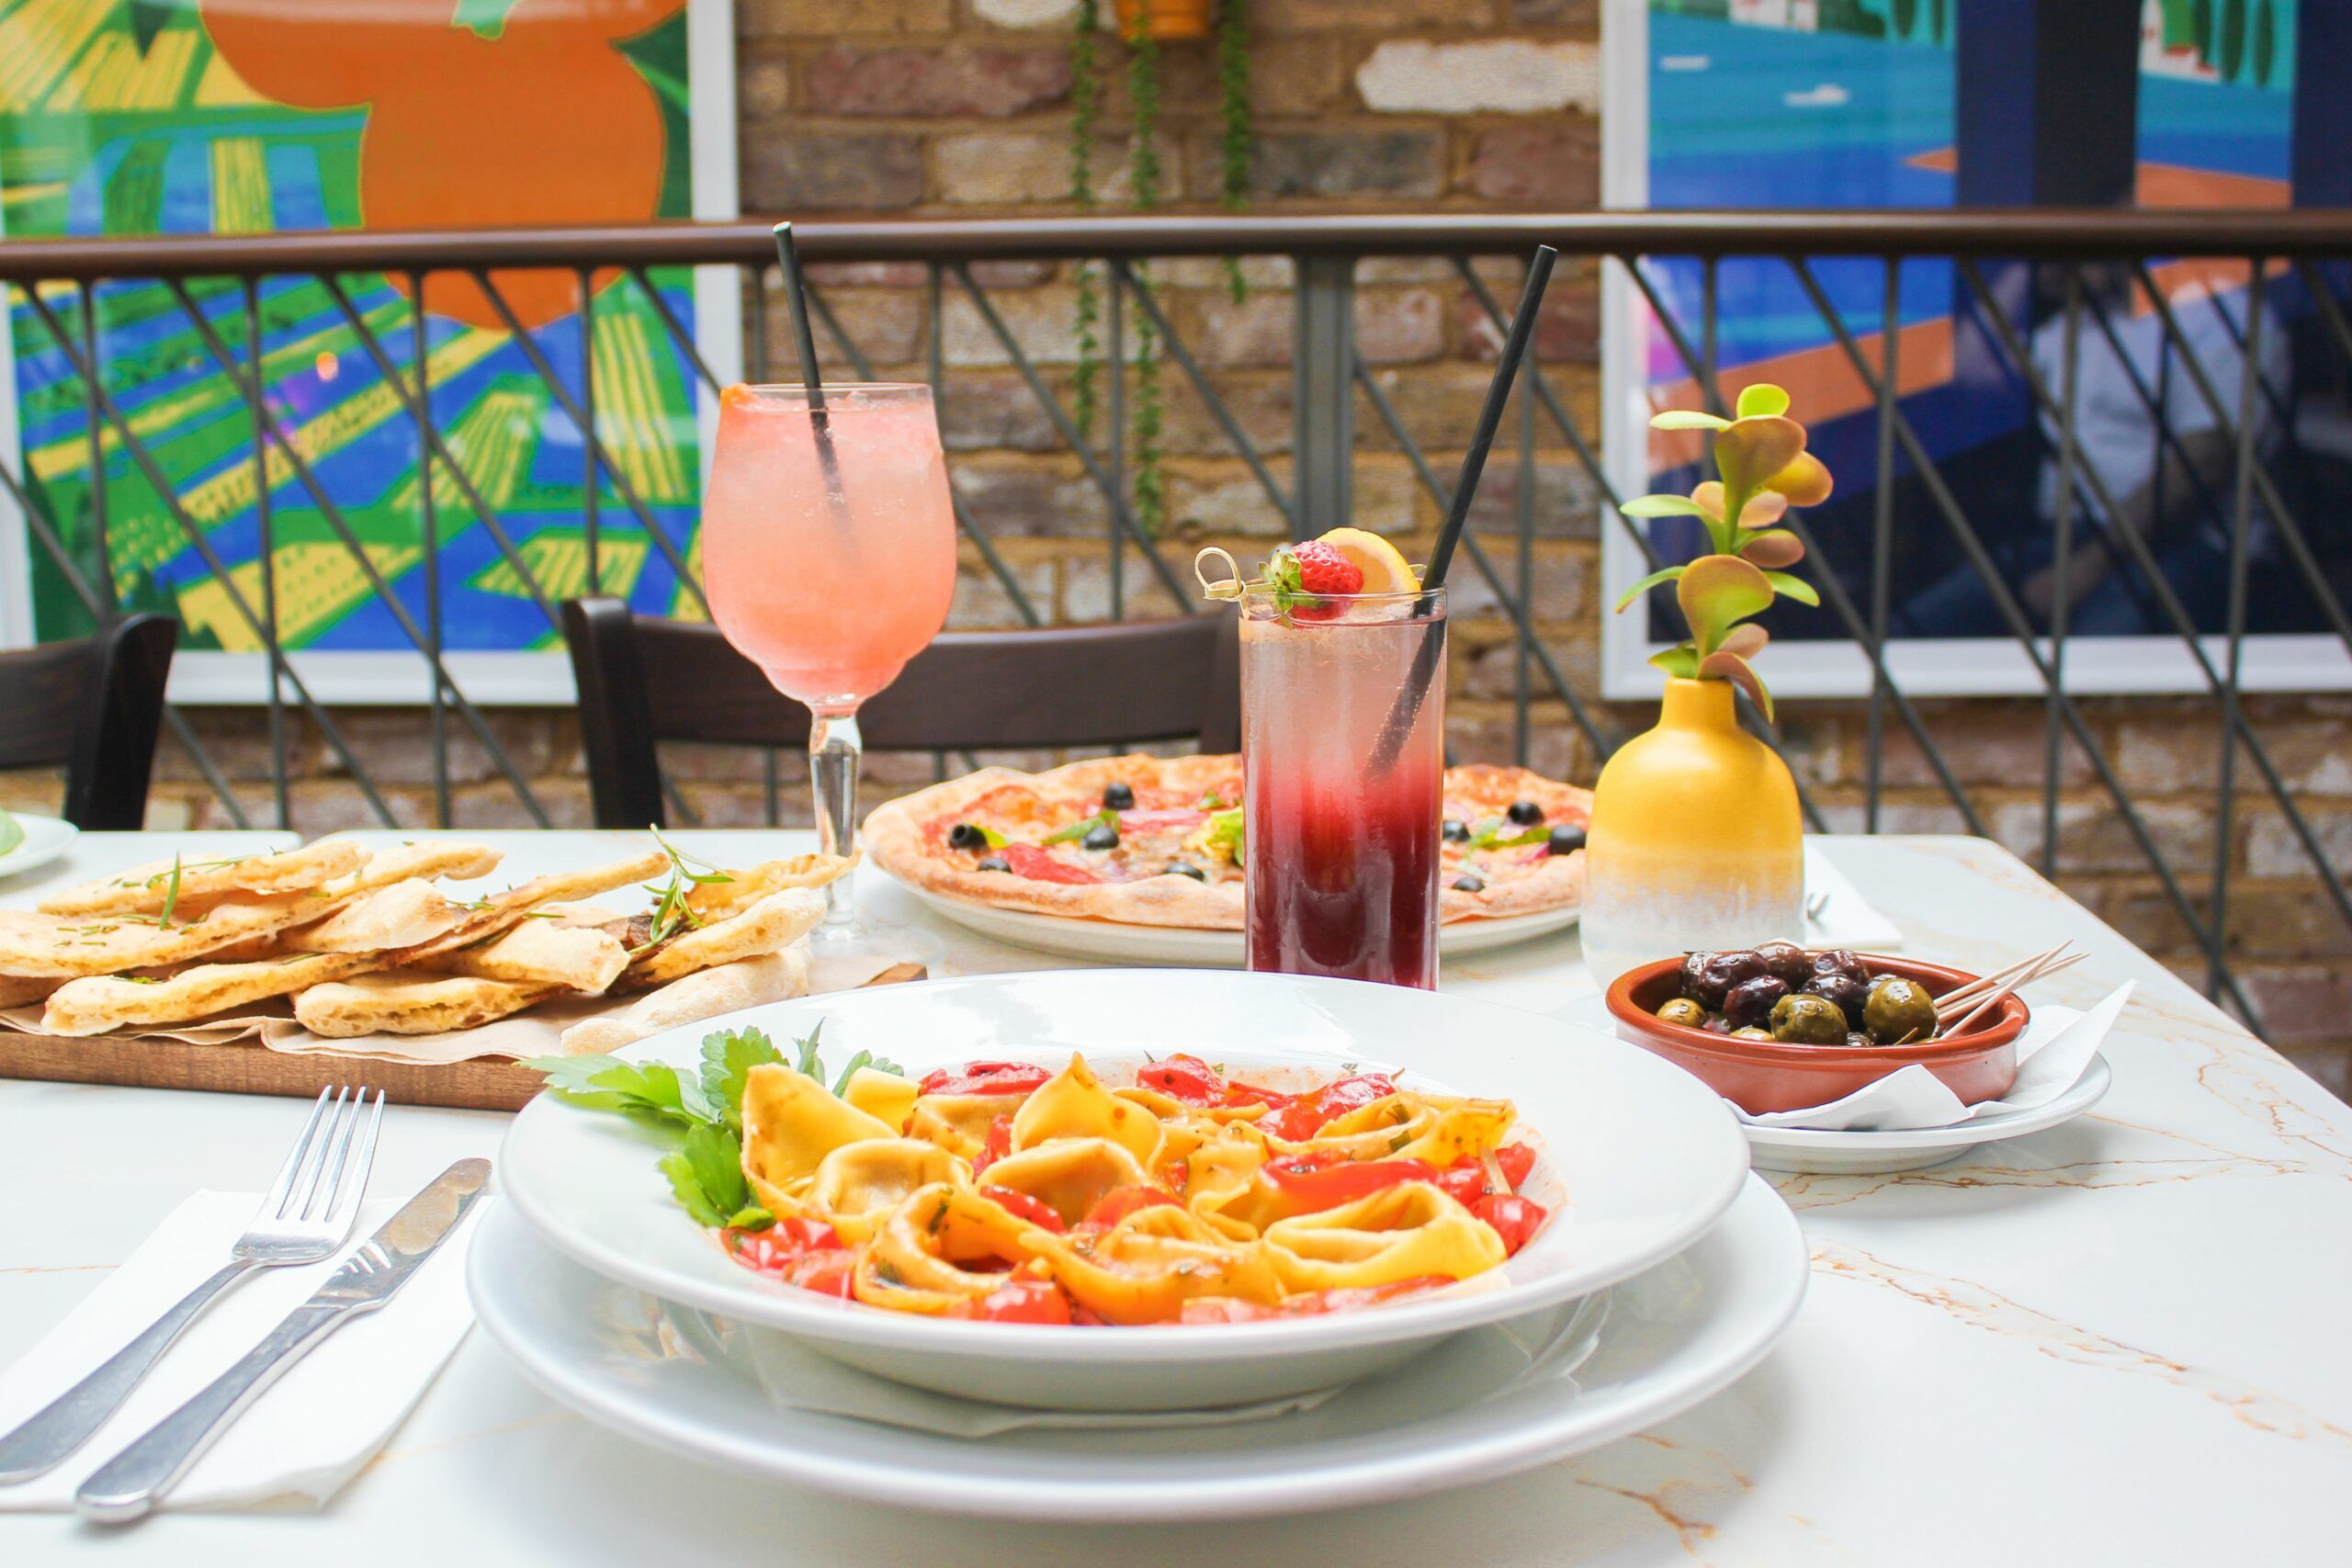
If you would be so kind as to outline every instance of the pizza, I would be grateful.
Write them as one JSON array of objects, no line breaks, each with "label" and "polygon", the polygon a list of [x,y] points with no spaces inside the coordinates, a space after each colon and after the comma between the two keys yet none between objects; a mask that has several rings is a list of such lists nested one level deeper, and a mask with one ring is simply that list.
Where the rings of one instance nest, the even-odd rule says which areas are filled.
[{"label": "pizza", "polygon": [[[1244,928],[1247,832],[1240,757],[1236,755],[1165,757],[1136,754],[1078,761],[1037,774],[993,767],[914,793],[878,807],[865,823],[865,850],[885,870],[910,886],[972,902],[1028,912],[1148,925],[1238,931]],[[1480,763],[1446,770],[1441,839],[1441,919],[1446,921],[1521,915],[1578,906],[1583,893],[1583,846],[1591,793],[1518,768]]]}]

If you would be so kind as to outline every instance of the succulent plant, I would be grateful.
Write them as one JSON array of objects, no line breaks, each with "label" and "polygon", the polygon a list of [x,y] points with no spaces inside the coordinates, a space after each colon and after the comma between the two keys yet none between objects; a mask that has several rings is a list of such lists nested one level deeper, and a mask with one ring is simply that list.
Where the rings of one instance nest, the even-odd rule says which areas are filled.
[{"label": "succulent plant", "polygon": [[1815,506],[1832,494],[1833,479],[1825,464],[1807,451],[1805,427],[1785,415],[1791,400],[1783,388],[1758,382],[1740,391],[1734,420],[1698,411],[1668,411],[1653,417],[1654,429],[1712,431],[1718,479],[1699,484],[1689,496],[1657,494],[1628,501],[1622,509],[1625,515],[1644,518],[1686,516],[1702,520],[1713,552],[1647,575],[1626,591],[1615,607],[1620,613],[1650,589],[1672,582],[1693,637],[1654,656],[1649,662],[1674,677],[1730,681],[1747,692],[1770,717],[1772,700],[1751,663],[1769,640],[1762,626],[1744,623],[1783,595],[1812,606],[1820,604],[1815,588],[1786,571],[1804,557],[1804,545],[1794,534],[1778,526],[1791,506]]}]

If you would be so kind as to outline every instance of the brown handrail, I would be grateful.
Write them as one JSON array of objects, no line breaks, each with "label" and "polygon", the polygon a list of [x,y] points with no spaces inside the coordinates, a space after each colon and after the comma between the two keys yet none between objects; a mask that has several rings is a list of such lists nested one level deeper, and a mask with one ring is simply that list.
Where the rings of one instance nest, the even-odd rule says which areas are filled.
[{"label": "brown handrail", "polygon": [[[951,263],[978,260],[1209,254],[1378,255],[1523,253],[1540,242],[1573,254],[1943,255],[2108,261],[2182,254],[2331,259],[2352,255],[2352,209],[1949,209],[1589,212],[1505,215],[1439,213],[1236,217],[1227,215],[959,219],[849,218],[796,223],[802,254],[812,261]],[[768,220],[499,229],[291,232],[262,235],[35,239],[0,242],[0,281],[20,283],[120,277],[256,276],[279,274],[593,265],[766,265],[774,256]]]}]

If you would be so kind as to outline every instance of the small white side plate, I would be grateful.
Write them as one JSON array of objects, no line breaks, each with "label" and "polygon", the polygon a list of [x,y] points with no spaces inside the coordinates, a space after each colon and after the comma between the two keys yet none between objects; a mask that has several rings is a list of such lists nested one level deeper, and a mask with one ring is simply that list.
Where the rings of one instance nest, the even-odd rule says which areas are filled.
[{"label": "small white side plate", "polygon": [[718,1466],[892,1507],[961,1515],[1057,1521],[1196,1520],[1272,1515],[1391,1501],[1518,1472],[1641,1431],[1718,1393],[1760,1362],[1795,1316],[1808,1281],[1807,1247],[1788,1208],[1752,1175],[1724,1218],[1684,1252],[1612,1290],[1596,1350],[1569,1376],[1530,1379],[1469,1403],[1448,1385],[1444,1348],[1384,1376],[1379,1406],[1395,1416],[1335,1432],[1311,1410],[1255,1423],[1215,1427],[1011,1431],[980,1440],[954,1438],[774,1404],[726,1348],[765,1331],[719,1320],[597,1276],[547,1246],[504,1204],[488,1213],[469,1256],[469,1282],[481,1325],[532,1382],[562,1404],[622,1434]]},{"label": "small white side plate", "polygon": [[0,855],[0,878],[13,876],[51,863],[63,854],[80,831],[74,824],[59,818],[22,812],[12,812],[13,817],[23,830],[24,838],[15,848]]},{"label": "small white side plate", "polygon": [[2096,1105],[2112,1083],[2112,1071],[2102,1055],[2095,1055],[2075,1083],[2055,1100],[2027,1111],[1990,1111],[1955,1126],[1890,1131],[1838,1131],[1742,1125],[1757,1170],[1826,1173],[1882,1173],[1924,1168],[1948,1161],[1981,1145],[2032,1134],[2070,1121]]},{"label": "small white side plate", "polygon": [[[997,941],[1057,955],[1111,963],[1201,968],[1239,968],[1247,962],[1243,931],[1153,926],[1056,917],[978,904],[896,882],[935,914]],[[1459,957],[1544,937],[1575,926],[1580,910],[1574,907],[1514,917],[1454,920],[1440,926],[1441,956]]]}]

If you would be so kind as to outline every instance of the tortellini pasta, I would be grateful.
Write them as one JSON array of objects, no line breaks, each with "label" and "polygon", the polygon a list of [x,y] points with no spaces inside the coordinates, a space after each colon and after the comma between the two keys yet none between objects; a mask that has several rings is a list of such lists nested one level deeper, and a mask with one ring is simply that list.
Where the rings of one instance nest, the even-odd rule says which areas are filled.
[{"label": "tortellini pasta", "polygon": [[753,1069],[744,1092],[743,1169],[786,1242],[759,1254],[817,1258],[788,1277],[876,1307],[946,1316],[1111,1325],[1237,1321],[1352,1305],[1474,1277],[1498,1267],[1545,1223],[1547,1211],[1511,1190],[1496,1156],[1523,1178],[1534,1166],[1531,1148],[1505,1145],[1517,1118],[1510,1101],[1423,1094],[1373,1073],[1297,1093],[1226,1082],[1214,1067],[1189,1057],[1154,1066],[1148,1084],[1108,1088],[1080,1055],[1057,1071],[990,1064],[916,1082],[868,1067],[850,1076],[838,1097],[819,1081],[775,1064]]}]

